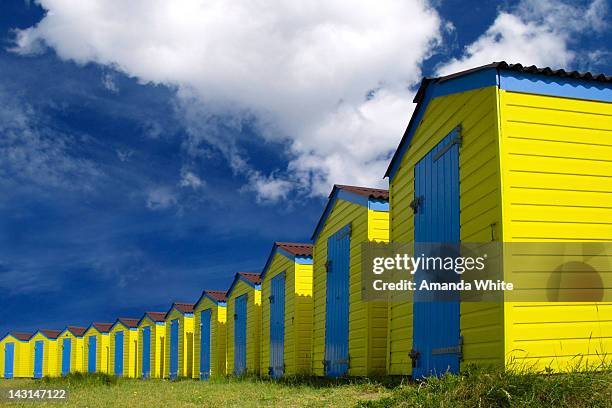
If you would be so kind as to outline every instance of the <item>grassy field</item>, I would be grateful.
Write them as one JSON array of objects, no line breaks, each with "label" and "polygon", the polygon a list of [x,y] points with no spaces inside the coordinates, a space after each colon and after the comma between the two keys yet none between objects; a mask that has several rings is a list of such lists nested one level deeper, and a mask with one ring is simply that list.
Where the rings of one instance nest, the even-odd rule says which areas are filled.
[{"label": "grassy field", "polygon": [[208,382],[152,380],[147,381],[119,379],[108,376],[87,376],[75,375],[60,379],[0,381],[0,388],[66,388],[70,394],[66,403],[50,402],[17,403],[4,404],[14,406],[115,407],[278,407],[512,407],[612,407],[612,372],[559,374],[514,374],[493,370],[469,369],[459,376],[448,375],[439,379],[433,378],[426,381],[414,383],[402,378],[388,378],[377,380],[330,381],[322,379],[289,379],[275,382],[253,378],[237,379],[219,379]]}]

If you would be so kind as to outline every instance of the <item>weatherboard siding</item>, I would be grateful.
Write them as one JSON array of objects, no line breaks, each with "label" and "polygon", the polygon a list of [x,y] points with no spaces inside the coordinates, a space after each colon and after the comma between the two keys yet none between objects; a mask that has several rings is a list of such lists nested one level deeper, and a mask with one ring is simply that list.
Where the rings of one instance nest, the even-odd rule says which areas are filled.
[{"label": "weatherboard siding", "polygon": [[150,378],[163,378],[163,371],[164,363],[163,359],[164,353],[164,341],[166,333],[164,322],[159,323],[155,322],[149,318],[145,318],[138,327],[138,348],[137,373],[139,378],[143,376],[143,369],[142,365],[143,359],[143,350],[144,346],[143,339],[144,327],[150,327],[150,340],[151,342],[149,351],[150,359]]},{"label": "weatherboard siding", "polygon": [[164,376],[169,378],[170,360],[170,342],[171,320],[179,319],[178,342],[178,377],[192,377],[193,367],[193,352],[194,330],[194,317],[190,314],[188,317],[174,308],[166,318],[165,331],[165,351]]},{"label": "weatherboard siding", "polygon": [[[501,90],[500,94],[501,148],[502,156],[504,240],[509,242],[612,241],[612,103],[509,92]],[[508,364],[532,365],[538,368],[550,367],[558,371],[577,364],[598,364],[604,359],[610,361],[612,357],[612,303],[597,302],[585,303],[531,303],[506,303],[505,315],[506,345],[506,360]],[[605,270],[612,270],[610,264]]]},{"label": "weatherboard siding", "polygon": [[[414,241],[414,215],[409,205],[414,197],[414,168],[416,163],[456,127],[461,124],[463,141],[459,152],[460,168],[460,237],[462,242],[486,242],[499,240],[501,236],[501,197],[497,111],[497,87],[489,87],[435,98],[429,104],[393,179],[390,184],[390,214],[391,238],[393,242],[409,243]],[[474,362],[500,364],[503,360],[502,304],[496,303],[462,303],[460,307],[461,319],[460,323],[461,333],[464,339],[463,353],[464,359],[463,364]],[[404,300],[393,299],[389,304],[389,320],[387,370],[390,375],[408,375],[412,370],[409,354],[412,347],[413,325],[413,314],[411,298]]]},{"label": "weatherboard siding", "polygon": [[270,305],[269,298],[271,294],[271,279],[281,273],[285,272],[285,292],[284,347],[285,375],[310,375],[312,340],[312,265],[299,264],[277,252],[274,257],[267,271],[262,284],[262,355],[260,371],[263,375],[268,375],[268,368],[270,364]]},{"label": "weatherboard siding", "polygon": [[83,337],[75,337],[70,331],[66,331],[60,335],[57,340],[58,344],[57,360],[60,376],[62,371],[63,342],[63,339],[70,338],[71,340],[70,367],[70,373],[85,372],[83,364],[85,360],[84,354],[85,352]]},{"label": "weatherboard siding", "polygon": [[30,354],[30,345],[28,341],[20,341],[11,336],[9,336],[0,342],[0,376],[4,379],[5,369],[5,348],[7,343],[14,343],[14,361],[13,378],[33,378],[33,360]]},{"label": "weatherboard siding", "polygon": [[138,331],[135,329],[129,329],[121,325],[117,325],[110,331],[109,338],[110,336],[109,346],[110,374],[114,376],[115,370],[115,334],[119,331],[123,331],[124,335],[123,340],[123,377],[132,378],[138,378],[137,368],[138,350],[137,341],[138,343]]},{"label": "weatherboard siding", "polygon": [[[96,373],[110,373],[109,368],[110,362],[109,358],[110,346],[110,341],[108,333],[101,334],[96,328],[90,328],[84,335],[85,354],[84,355],[84,368],[86,372],[88,370],[89,352],[88,354],[89,337],[96,337]],[[58,373],[62,368],[58,366]]]},{"label": "weatherboard siding", "polygon": [[387,306],[381,307],[380,302],[366,302],[361,299],[362,282],[361,275],[361,245],[372,237],[377,237],[382,241],[388,240],[388,236],[384,237],[386,229],[380,227],[384,222],[384,215],[375,214],[370,217],[368,208],[342,199],[337,199],[314,244],[313,253],[314,260],[313,271],[313,301],[314,311],[312,368],[315,375],[325,376],[323,362],[325,355],[326,288],[327,241],[329,237],[348,224],[352,225],[350,244],[349,291],[349,352],[350,360],[348,376],[359,376],[384,374],[386,365]]},{"label": "weatherboard siding", "polygon": [[259,374],[261,365],[261,311],[262,299],[261,290],[254,288],[240,279],[235,285],[228,299],[227,320],[227,361],[228,373],[232,373],[234,368],[234,326],[235,300],[242,295],[247,294],[246,355],[246,367],[247,373],[254,373]]},{"label": "weatherboard siding", "polygon": [[58,344],[57,340],[48,338],[43,334],[39,332],[29,340],[30,346],[30,360],[31,358],[33,368],[32,373],[34,372],[35,350],[37,340],[43,342],[43,354],[42,375],[45,377],[56,377],[60,375],[57,364],[58,360],[57,356],[58,352]]},{"label": "weatherboard siding", "polygon": [[227,314],[227,307],[219,305],[208,298],[203,298],[194,312],[194,363],[192,376],[195,380],[200,378],[200,347],[201,343],[200,338],[201,333],[200,328],[202,311],[211,309],[210,344],[211,351],[210,354],[210,377],[223,376],[227,374],[226,359],[226,336]]}]

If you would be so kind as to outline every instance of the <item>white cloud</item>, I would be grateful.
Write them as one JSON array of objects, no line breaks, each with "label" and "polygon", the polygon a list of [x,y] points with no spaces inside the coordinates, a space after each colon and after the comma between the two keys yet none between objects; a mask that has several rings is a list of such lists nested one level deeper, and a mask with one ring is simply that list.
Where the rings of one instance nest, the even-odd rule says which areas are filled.
[{"label": "white cloud", "polygon": [[[462,57],[453,59],[439,67],[438,73],[442,75],[459,71],[496,61],[518,62],[529,65],[546,66],[557,68],[567,68],[572,66],[576,59],[577,53],[571,48],[573,37],[588,31],[603,31],[607,26],[607,6],[604,0],[595,0],[585,7],[559,1],[542,0],[538,1],[522,1],[513,11],[501,11],[494,22],[481,37],[466,47]],[[595,60],[600,53],[591,53],[591,57]]]},{"label": "white cloud", "polygon": [[412,108],[410,88],[419,82],[421,75],[420,64],[440,42],[443,25],[436,11],[424,0],[386,0],[356,3],[348,0],[318,0],[310,2],[192,1],[172,2],[165,0],[131,2],[128,6],[122,1],[39,0],[40,4],[49,11],[37,26],[18,32],[16,51],[25,54],[40,48],[43,43],[53,48],[61,58],[83,63],[95,62],[109,66],[145,82],[160,83],[176,88],[180,106],[190,120],[191,136],[185,145],[192,154],[210,154],[210,147],[223,153],[234,171],[249,181],[262,170],[252,167],[246,154],[239,149],[240,143],[210,125],[221,117],[224,126],[236,130],[246,120],[252,121],[265,140],[286,143],[289,167],[281,182],[271,174],[261,176],[255,184],[262,199],[282,198],[287,183],[305,193],[327,194],[332,183],[340,182],[381,185],[386,160],[400,138]]},{"label": "white cloud", "polygon": [[181,179],[179,183],[180,187],[189,187],[195,190],[205,185],[204,181],[196,174],[191,171],[183,169],[181,172]]},{"label": "white cloud", "polygon": [[112,75],[108,73],[105,73],[102,77],[102,86],[110,92],[115,94],[119,92],[119,89]]},{"label": "white cloud", "polygon": [[148,209],[155,210],[164,210],[172,207],[177,205],[178,201],[177,197],[175,193],[170,187],[156,187],[151,189],[147,192],[146,201],[146,205]]}]

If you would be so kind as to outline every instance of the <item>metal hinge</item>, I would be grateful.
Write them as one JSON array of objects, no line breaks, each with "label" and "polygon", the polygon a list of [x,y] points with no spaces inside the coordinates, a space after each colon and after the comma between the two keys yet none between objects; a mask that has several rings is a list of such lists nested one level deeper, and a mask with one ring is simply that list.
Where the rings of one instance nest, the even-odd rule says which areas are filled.
[{"label": "metal hinge", "polygon": [[328,260],[325,263],[325,269],[328,274],[331,270],[331,265],[332,261]]},{"label": "metal hinge", "polygon": [[417,365],[417,360],[418,360],[420,356],[420,352],[414,349],[411,349],[410,353],[409,351],[409,356],[411,360],[412,364],[412,366],[414,369]]},{"label": "metal hinge", "polygon": [[410,203],[409,205],[412,209],[413,210],[413,214],[417,214],[419,206],[421,205],[423,200],[423,196],[418,196],[420,197],[415,197]]},{"label": "metal hinge", "polygon": [[436,348],[432,349],[431,354],[434,355],[453,354],[457,354],[459,361],[463,361],[463,355],[462,351],[463,341],[463,337],[461,336],[460,335],[458,344],[455,346]]},{"label": "metal hinge", "polygon": [[274,296],[272,295],[271,294],[268,298],[270,303],[273,303],[274,299]]},{"label": "metal hinge", "polygon": [[234,315],[234,320],[237,320],[238,319],[238,315],[236,312]]}]

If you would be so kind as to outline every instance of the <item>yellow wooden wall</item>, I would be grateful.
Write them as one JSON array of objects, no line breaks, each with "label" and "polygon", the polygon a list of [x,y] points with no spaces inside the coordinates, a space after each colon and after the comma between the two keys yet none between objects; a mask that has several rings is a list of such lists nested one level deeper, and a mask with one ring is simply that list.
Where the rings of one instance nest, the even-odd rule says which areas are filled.
[{"label": "yellow wooden wall", "polygon": [[66,337],[71,339],[70,373],[80,372],[86,372],[83,368],[85,347],[84,349],[83,337],[77,337],[67,330],[57,338],[57,365],[60,376],[62,371],[62,364],[63,342]]},{"label": "yellow wooden wall", "polygon": [[0,377],[4,378],[5,360],[4,362],[5,350],[5,343],[14,343],[14,378],[29,378],[33,377],[33,360],[30,355],[30,342],[18,340],[11,336],[8,336],[0,342]]},{"label": "yellow wooden wall", "polygon": [[226,335],[227,313],[227,307],[219,305],[208,298],[203,298],[194,312],[194,358],[193,373],[192,377],[195,379],[200,379],[200,340],[201,332],[200,328],[201,318],[201,312],[211,308],[210,346],[211,350],[210,357],[210,376],[223,376],[227,374],[226,361]]},{"label": "yellow wooden wall", "polygon": [[321,376],[325,374],[323,364],[325,352],[326,274],[325,266],[327,259],[327,239],[347,224],[352,223],[352,231],[350,241],[349,345],[350,366],[348,376],[381,375],[385,373],[386,365],[387,323],[387,305],[380,302],[365,302],[361,300],[361,244],[373,238],[383,241],[388,241],[388,229],[384,225],[388,212],[371,211],[366,207],[340,199],[337,199],[314,245],[313,254],[314,259],[313,272],[313,303],[314,311],[312,369],[314,374]]},{"label": "yellow wooden wall", "polygon": [[138,354],[137,369],[138,377],[142,378],[143,373],[142,368],[143,342],[143,331],[144,327],[151,327],[150,362],[150,366],[151,370],[150,375],[151,378],[163,378],[164,374],[164,351],[165,346],[164,342],[166,331],[164,322],[158,323],[153,321],[149,318],[145,318],[138,327]]},{"label": "yellow wooden wall", "polygon": [[123,366],[123,377],[132,378],[138,378],[137,369],[137,361],[139,357],[138,348],[138,333],[137,329],[129,329],[118,323],[110,332],[109,336],[110,340],[109,343],[109,357],[110,362],[109,366],[110,370],[109,374],[114,375],[115,371],[115,334],[119,331],[124,331]]},{"label": "yellow wooden wall", "polygon": [[171,320],[179,319],[179,333],[178,356],[178,377],[192,377],[194,360],[193,356],[194,344],[194,319],[193,315],[185,315],[174,308],[166,318],[165,333],[166,340],[164,347],[165,360],[164,367],[164,377],[169,378],[170,358],[170,340]]},{"label": "yellow wooden wall", "polygon": [[261,357],[261,312],[262,298],[261,291],[240,280],[235,285],[227,302],[227,373],[233,373],[234,365],[234,321],[233,317],[235,313],[235,299],[243,294],[247,294],[247,325],[246,332],[247,343],[246,347],[247,365],[247,373],[252,373],[259,374]]},{"label": "yellow wooden wall", "polygon": [[57,340],[45,337],[42,333],[39,332],[29,340],[30,346],[30,358],[32,362],[32,377],[34,372],[35,350],[35,345],[37,341],[43,341],[43,377],[58,377],[61,373],[58,369],[58,359],[57,355],[58,351],[58,345]]},{"label": "yellow wooden wall", "polygon": [[[436,98],[430,102],[390,185],[390,221],[392,242],[410,243],[414,241],[414,223],[413,212],[409,205],[414,197],[414,165],[457,126],[461,124],[463,141],[460,151],[460,237],[462,242],[479,242],[498,241],[501,237],[501,198],[497,109],[497,88],[495,86]],[[503,333],[502,322],[503,308],[501,303],[467,303],[461,303],[461,334],[464,338],[464,363],[502,364],[503,359]],[[389,302],[388,374],[411,374],[411,361],[408,355],[412,347],[412,303],[408,300]]]},{"label": "yellow wooden wall", "polygon": [[[501,91],[499,97],[500,102],[501,154],[502,159],[504,242],[612,241],[612,104],[608,103]],[[612,303],[505,303],[506,361],[509,365],[547,367],[559,370],[576,365],[581,361],[575,356],[584,356],[582,362],[597,365],[604,355],[609,362],[612,357]]]},{"label": "yellow wooden wall", "polygon": [[96,373],[109,373],[109,364],[110,366],[109,353],[110,341],[108,333],[101,333],[94,327],[89,328],[83,336],[84,352],[84,357],[83,368],[85,372],[88,372],[89,352],[88,354],[89,341],[89,337],[96,337]]},{"label": "yellow wooden wall", "polygon": [[267,376],[270,363],[270,307],[269,298],[271,294],[271,279],[280,273],[285,272],[285,324],[284,347],[285,375],[308,375],[311,371],[312,329],[312,265],[298,264],[280,253],[276,253],[266,273],[262,286],[262,354],[260,370],[261,374]]}]

